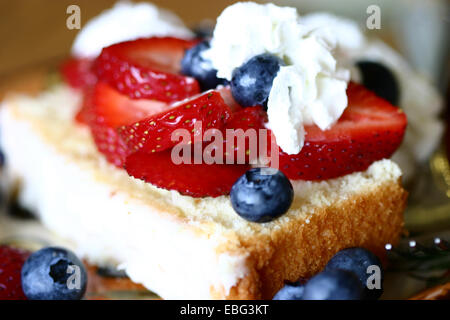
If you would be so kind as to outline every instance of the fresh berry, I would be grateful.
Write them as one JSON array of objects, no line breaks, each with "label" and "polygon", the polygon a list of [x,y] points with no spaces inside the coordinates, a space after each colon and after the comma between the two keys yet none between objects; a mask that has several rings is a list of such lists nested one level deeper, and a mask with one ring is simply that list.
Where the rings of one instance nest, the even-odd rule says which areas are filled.
[{"label": "fresh berry", "polygon": [[137,152],[127,157],[125,168],[130,176],[137,178],[152,184],[158,187],[170,190],[175,190],[184,195],[188,195],[194,197],[215,197],[229,194],[231,188],[236,180],[245,172],[250,168],[246,165],[202,164],[186,163],[176,164],[174,163],[171,150],[150,154]]},{"label": "fresh berry", "polygon": [[197,38],[202,39],[208,39],[212,38],[214,30],[214,23],[211,22],[213,21],[207,20],[203,20],[203,21],[193,27],[192,30]]},{"label": "fresh berry", "polygon": [[383,98],[390,102],[393,106],[398,106],[399,100],[399,94],[400,92],[398,83],[396,78],[392,72],[384,65],[378,62],[368,61],[360,61],[356,63],[356,65],[360,71],[362,83],[366,88],[374,92],[378,96]]},{"label": "fresh berry", "polygon": [[273,300],[302,300],[303,293],[304,289],[304,285],[297,282],[298,283],[291,283],[285,284],[285,286],[279,290],[273,298]]},{"label": "fresh berry", "polygon": [[62,248],[52,247],[48,247],[33,253],[26,261],[22,268],[22,287],[27,298],[31,300],[78,300],[82,298],[86,290],[87,282],[87,273],[83,264],[73,252]]},{"label": "fresh berry", "polygon": [[3,152],[0,148],[0,168],[3,167],[3,166],[5,162],[5,157]]},{"label": "fresh berry", "polygon": [[[231,118],[227,122],[224,129],[224,147],[223,147],[225,158],[229,160],[225,163],[244,163],[237,160],[245,159],[245,163],[253,163],[260,154],[259,149],[259,129],[265,129],[264,125],[267,121],[267,113],[259,106],[255,106],[242,109],[232,114]],[[252,135],[248,130],[254,130],[254,138],[252,138],[255,143],[253,153],[250,152],[250,138]],[[228,141],[227,137],[229,134],[228,129],[234,130],[235,135],[230,135],[233,139],[233,141]],[[270,135],[270,131],[267,130],[266,136],[269,142]],[[244,140],[238,138],[239,136],[245,136]],[[233,146],[233,148],[227,147],[227,144]],[[247,136],[243,135],[247,132]],[[271,144],[267,144],[268,147]]]},{"label": "fresh berry", "polygon": [[[194,141],[194,136],[202,135],[206,130],[214,128],[220,129],[228,119],[231,112],[229,108],[225,103],[219,92],[214,91],[210,91],[177,104],[169,110],[152,116],[130,125],[124,126],[119,129],[120,135],[131,151],[141,151],[151,153],[162,151],[171,147],[179,143],[179,140],[173,137],[178,129],[184,129],[191,134],[191,141]],[[196,123],[201,124],[201,130],[195,127]]]},{"label": "fresh berry", "polygon": [[25,300],[26,296],[23,292],[21,282],[21,269],[26,260],[29,255],[29,252],[11,247],[3,245],[0,248],[0,300]]},{"label": "fresh berry", "polygon": [[[127,147],[118,134],[117,128],[121,126],[130,124],[147,117],[164,111],[170,108],[167,104],[158,101],[141,99],[134,100],[120,93],[105,83],[99,82],[95,87],[91,99],[87,101],[87,105],[84,108],[83,118],[87,121],[98,149],[107,159],[111,163],[119,167],[123,166],[125,159],[129,152]],[[90,102],[93,105],[89,106]]]},{"label": "fresh berry", "polygon": [[390,157],[395,152],[402,142],[407,123],[406,115],[400,110],[358,84],[350,84],[347,92],[349,104],[346,110],[337,123],[328,130],[322,131],[316,126],[306,126],[305,143],[300,153],[295,155],[288,155],[280,150],[279,169],[285,173],[289,179],[314,180],[325,180],[364,170],[375,161]]},{"label": "fresh berry", "polygon": [[256,222],[268,222],[283,214],[288,210],[292,203],[294,194],[292,185],[282,172],[271,168],[253,168],[240,177],[233,186],[230,193],[233,209],[243,218],[249,221]]},{"label": "fresh berry", "polygon": [[270,54],[262,54],[252,58],[240,67],[236,68],[233,72],[231,83],[231,92],[238,103],[244,107],[259,105],[266,107],[270,91],[272,87],[273,81],[283,63],[278,57]]},{"label": "fresh berry", "polygon": [[[350,271],[356,274],[364,288],[366,298],[371,299],[378,299],[382,293],[383,269],[380,260],[371,252],[363,248],[349,248],[340,251],[330,259],[324,270],[342,269]],[[373,275],[374,270],[368,270],[368,266],[378,266],[381,274],[379,279],[380,289],[370,289],[367,285],[368,278]]]},{"label": "fresh berry", "polygon": [[70,58],[64,62],[61,66],[60,71],[64,81],[74,88],[79,89],[83,89],[87,87],[93,86],[96,82],[97,78],[93,70],[93,60],[85,58]]},{"label": "fresh berry", "polygon": [[337,269],[331,270],[324,271],[311,278],[305,285],[302,298],[304,300],[361,300],[363,297],[363,288],[357,276],[350,271]]},{"label": "fresh berry", "polygon": [[182,67],[182,73],[188,76],[194,77],[199,83],[202,90],[214,89],[220,84],[226,84],[226,80],[224,79],[217,78],[217,70],[213,68],[211,60],[208,60],[202,56],[203,52],[210,48],[209,41],[203,41],[192,48],[187,50],[183,58],[181,63]]},{"label": "fresh berry", "polygon": [[180,74],[181,68],[181,63],[185,50],[193,46],[197,42],[167,37],[165,38],[150,38],[124,42],[105,48],[95,62],[95,70],[100,81],[107,82],[121,92],[134,99],[144,98],[167,102],[174,102],[187,98],[200,92],[199,84],[195,79]]},{"label": "fresh berry", "polygon": [[122,269],[118,269],[117,267],[109,266],[99,266],[98,268],[97,266],[96,274],[97,274],[102,277],[107,278],[128,278],[126,271]]},{"label": "fresh berry", "polygon": [[87,125],[93,121],[94,113],[93,106],[94,106],[93,102],[95,90],[95,86],[91,87],[86,87],[83,91],[83,96],[81,106],[75,116],[75,120],[79,123]]},{"label": "fresh berry", "polygon": [[233,113],[243,109],[236,101],[232,95],[230,86],[229,85],[225,86],[219,87],[215,90],[219,92],[224,100],[224,101],[229,107]]}]

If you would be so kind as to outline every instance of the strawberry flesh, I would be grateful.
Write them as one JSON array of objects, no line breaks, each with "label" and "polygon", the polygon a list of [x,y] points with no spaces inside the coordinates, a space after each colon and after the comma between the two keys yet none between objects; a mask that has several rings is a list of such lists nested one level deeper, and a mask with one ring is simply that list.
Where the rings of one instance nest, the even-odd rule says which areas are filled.
[{"label": "strawberry flesh", "polygon": [[177,191],[184,195],[195,197],[216,197],[229,194],[231,188],[238,178],[244,174],[250,167],[246,165],[202,164],[188,164],[182,163],[177,165],[172,161],[171,150],[150,154],[141,152],[137,152],[127,157],[125,167],[129,175],[161,188]]},{"label": "strawberry flesh", "polygon": [[30,254],[29,252],[11,247],[3,245],[0,248],[0,300],[26,300],[26,297],[22,289],[21,280],[21,270],[24,263]]},{"label": "strawberry flesh", "polygon": [[[255,130],[256,136],[256,145],[259,149],[259,129],[265,129],[264,125],[267,121],[267,113],[263,110],[261,106],[250,107],[244,108],[232,114],[232,116],[225,126],[224,135],[224,148],[226,163],[238,163],[239,154],[245,155],[245,163],[249,163],[255,161],[258,156],[259,152],[250,153],[250,141],[249,136],[251,135],[246,136],[244,140],[239,139],[235,136],[233,141],[227,141],[227,129],[235,130],[236,136],[239,132],[239,128],[244,133],[251,129]],[[232,149],[234,153],[234,157],[230,157],[230,147],[227,147],[227,144],[232,144]],[[267,134],[268,140],[270,136],[268,130]]]},{"label": "strawberry flesh", "polygon": [[82,89],[90,87],[96,84],[97,78],[94,72],[93,67],[93,60],[86,58],[69,58],[62,64],[60,68],[60,72],[62,76],[64,81],[72,87],[76,89]]},{"label": "strawberry flesh", "polygon": [[391,105],[386,101],[380,98],[360,85],[350,83],[347,92],[349,102],[347,108],[339,121],[328,130],[322,131],[316,126],[305,126],[306,135],[304,146],[299,154],[293,155],[285,154],[280,148],[279,169],[285,173],[288,178],[295,180],[324,180],[338,177],[355,172],[364,171],[374,162],[391,156],[399,147],[403,139],[407,124],[406,116],[401,110]]},{"label": "strawberry flesh", "polygon": [[[119,130],[120,135],[130,150],[151,153],[162,151],[172,147],[180,142],[178,139],[172,140],[176,130],[181,129],[185,129],[190,135],[190,141],[193,142],[196,136],[202,137],[206,130],[215,128],[221,129],[229,117],[231,113],[230,109],[225,103],[220,93],[216,91],[211,91],[203,94],[177,104],[167,111],[155,115],[130,125],[121,127]],[[196,130],[195,124],[201,122],[201,130]]]},{"label": "strawberry flesh", "polygon": [[95,142],[99,151],[104,154],[107,160],[118,167],[123,167],[124,161],[129,152],[127,147],[120,137],[117,131],[118,127],[132,123],[141,119],[163,111],[170,107],[166,104],[158,101],[139,99],[141,100],[133,100],[117,91],[105,83],[99,82],[94,89],[91,98],[87,101],[82,114],[83,119],[87,122],[90,128]]},{"label": "strawberry flesh", "polygon": [[167,102],[173,102],[185,99],[200,92],[199,84],[194,78],[185,76],[180,74],[181,66],[181,61],[186,50],[195,45],[198,42],[168,37],[159,38],[154,37],[118,43],[104,49],[95,62],[95,71],[100,81],[107,82],[121,92],[134,99],[144,98]]}]

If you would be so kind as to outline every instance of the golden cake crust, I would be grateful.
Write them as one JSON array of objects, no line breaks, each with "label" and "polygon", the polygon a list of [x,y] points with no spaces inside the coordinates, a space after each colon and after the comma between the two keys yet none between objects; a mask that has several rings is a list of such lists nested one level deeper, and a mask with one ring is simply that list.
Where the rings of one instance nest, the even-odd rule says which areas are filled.
[{"label": "golden cake crust", "polygon": [[406,206],[407,193],[401,186],[400,181],[396,183],[386,184],[368,192],[354,196],[338,204],[327,207],[318,208],[310,218],[308,223],[301,219],[292,222],[279,230],[272,232],[270,236],[254,237],[242,240],[242,244],[250,253],[249,266],[250,274],[231,289],[227,299],[271,299],[276,292],[282,287],[285,281],[295,281],[301,277],[309,277],[322,270],[330,258],[338,251],[348,247],[359,246],[367,248],[383,258],[385,251],[384,247],[386,243],[396,244],[402,231],[403,225],[403,212]]}]

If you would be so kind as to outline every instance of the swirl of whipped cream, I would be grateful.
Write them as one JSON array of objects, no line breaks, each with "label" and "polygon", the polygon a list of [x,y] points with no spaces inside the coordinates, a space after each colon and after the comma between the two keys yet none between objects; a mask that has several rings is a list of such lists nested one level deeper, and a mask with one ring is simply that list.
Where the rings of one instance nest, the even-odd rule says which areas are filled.
[{"label": "swirl of whipped cream", "polygon": [[316,124],[323,130],[330,128],[340,117],[347,105],[346,87],[351,75],[348,69],[338,68],[336,59],[333,54],[334,46],[338,42],[329,35],[325,37],[320,33],[304,25],[296,9],[289,7],[281,7],[271,4],[262,5],[250,2],[232,4],[226,8],[218,18],[210,49],[204,52],[205,58],[210,59],[213,65],[218,71],[218,76],[230,80],[234,69],[240,66],[256,55],[267,53],[275,55],[284,61],[285,65],[281,67],[273,82],[268,101],[268,127],[272,130],[281,149],[288,154],[298,154],[303,146],[305,136],[304,125]]}]

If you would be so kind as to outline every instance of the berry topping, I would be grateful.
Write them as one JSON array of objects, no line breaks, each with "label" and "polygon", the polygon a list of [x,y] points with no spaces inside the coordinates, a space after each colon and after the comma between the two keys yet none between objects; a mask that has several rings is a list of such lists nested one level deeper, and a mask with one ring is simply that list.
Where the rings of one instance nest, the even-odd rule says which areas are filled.
[{"label": "berry topping", "polygon": [[235,211],[243,218],[249,221],[256,222],[268,222],[285,213],[291,205],[294,195],[293,188],[290,182],[282,172],[271,168],[253,168],[240,177],[233,186],[230,193],[231,199],[231,203]]},{"label": "berry topping", "polygon": [[181,70],[181,63],[185,50],[193,46],[197,42],[167,37],[159,39],[155,37],[124,42],[105,48],[95,62],[95,69],[99,80],[110,84],[122,93],[134,99],[144,98],[168,102],[174,102],[187,98],[200,92],[198,82],[193,78],[179,74]]},{"label": "berry topping", "polygon": [[91,59],[81,58],[70,58],[64,62],[61,66],[60,71],[64,81],[74,88],[79,89],[83,89],[92,86],[97,82],[97,78],[93,70],[93,62]]},{"label": "berry topping", "polygon": [[121,126],[130,124],[144,118],[163,111],[170,107],[166,104],[158,101],[139,99],[141,100],[133,100],[117,91],[105,83],[99,82],[95,87],[91,98],[84,102],[87,104],[83,107],[84,112],[80,113],[90,126],[93,137],[99,151],[104,154],[109,162],[119,167],[122,167],[128,151],[126,146],[121,139],[116,129]]},{"label": "berry topping", "polygon": [[5,162],[5,157],[3,152],[0,148],[0,168],[3,167],[3,166]]},{"label": "berry topping", "polygon": [[[232,114],[230,120],[226,123],[224,133],[225,131],[224,142],[224,149],[225,158],[228,159],[227,163],[240,163],[242,162],[237,162],[240,158],[245,157],[245,163],[253,163],[257,158],[260,153],[259,151],[255,150],[254,154],[250,153],[250,135],[244,135],[250,129],[255,129],[254,141],[258,141],[259,129],[265,129],[264,124],[267,120],[267,113],[259,106],[255,106],[242,109]],[[234,153],[234,157],[231,157],[231,150],[227,149],[227,136],[226,129],[231,129],[235,130],[233,147]],[[270,146],[270,130],[267,133],[268,146]],[[240,135],[245,136],[245,140],[239,139]],[[259,143],[256,143],[256,150]],[[240,128],[243,131],[239,131]]]},{"label": "berry topping", "polygon": [[233,72],[231,83],[231,91],[236,101],[244,107],[259,105],[266,107],[270,91],[272,87],[273,81],[283,63],[279,58],[270,54],[262,54],[252,58],[240,67],[235,69]]},{"label": "berry topping", "polygon": [[211,61],[206,59],[201,55],[204,51],[210,48],[209,41],[203,41],[192,48],[187,50],[184,57],[181,62],[182,68],[182,73],[189,76],[194,77],[198,81],[200,85],[202,90],[214,89],[220,84],[226,84],[226,80],[224,79],[217,78],[217,70],[213,68]]},{"label": "berry topping", "polygon": [[399,109],[391,105],[386,101],[359,85],[350,83],[347,91],[348,99],[348,107],[337,123],[328,130],[323,131],[315,126],[306,126],[305,144],[299,154],[289,155],[280,150],[279,167],[289,179],[314,180],[323,180],[333,178],[360,171],[366,170],[369,165],[378,160],[390,157],[397,149],[401,143],[406,129],[407,121],[405,114]]},{"label": "berry topping", "polygon": [[380,260],[371,252],[363,248],[350,248],[339,251],[335,256],[333,256],[326,266],[324,270],[329,270],[340,269],[350,271],[355,273],[364,288],[366,298],[371,299],[378,299],[381,295],[383,291],[382,288],[378,289],[371,289],[367,286],[368,278],[373,274],[373,270],[368,270],[369,266],[378,266],[381,273],[380,276],[380,284],[382,287],[383,273],[383,269]]},{"label": "berry topping", "polygon": [[[131,151],[136,151],[140,150],[144,152],[151,153],[165,150],[179,143],[179,139],[173,139],[172,134],[179,129],[185,129],[191,134],[191,141],[194,141],[194,136],[201,135],[209,129],[216,128],[222,128],[229,117],[231,112],[229,108],[225,103],[220,93],[216,91],[210,91],[177,104],[167,111],[155,115],[130,125],[121,127],[119,130],[120,135]],[[196,127],[197,122],[201,122],[201,129]]]},{"label": "berry topping", "polygon": [[363,288],[359,280],[355,274],[349,271],[336,269],[337,270],[332,270],[324,271],[311,278],[305,285],[302,298],[304,300],[361,300],[363,297]]},{"label": "berry topping", "polygon": [[304,285],[297,282],[298,283],[290,283],[286,284],[283,288],[279,290],[275,296],[274,295],[273,300],[302,300],[302,298],[304,290]]},{"label": "berry topping", "polygon": [[0,248],[0,300],[25,300],[26,297],[22,289],[21,280],[21,270],[23,265],[30,253],[26,251],[3,245]]},{"label": "berry topping", "polygon": [[390,102],[393,106],[398,106],[399,100],[399,86],[395,76],[387,67],[382,64],[377,62],[367,61],[360,61],[356,63],[361,75],[362,84],[368,89],[372,91],[377,95],[381,97]]},{"label": "berry topping", "polygon": [[68,250],[62,248],[52,247],[48,247],[32,253],[23,266],[22,271],[22,287],[28,299],[33,300],[78,300],[82,298],[86,290],[87,282],[87,273],[85,267],[75,254]]},{"label": "berry topping", "polygon": [[176,190],[182,194],[197,197],[215,197],[229,194],[230,190],[234,183],[249,167],[245,165],[195,164],[175,164],[172,158],[172,153],[169,149],[165,151],[150,154],[139,152],[133,154],[127,157],[125,168],[130,175],[136,178],[152,184],[158,187],[170,190]]}]

